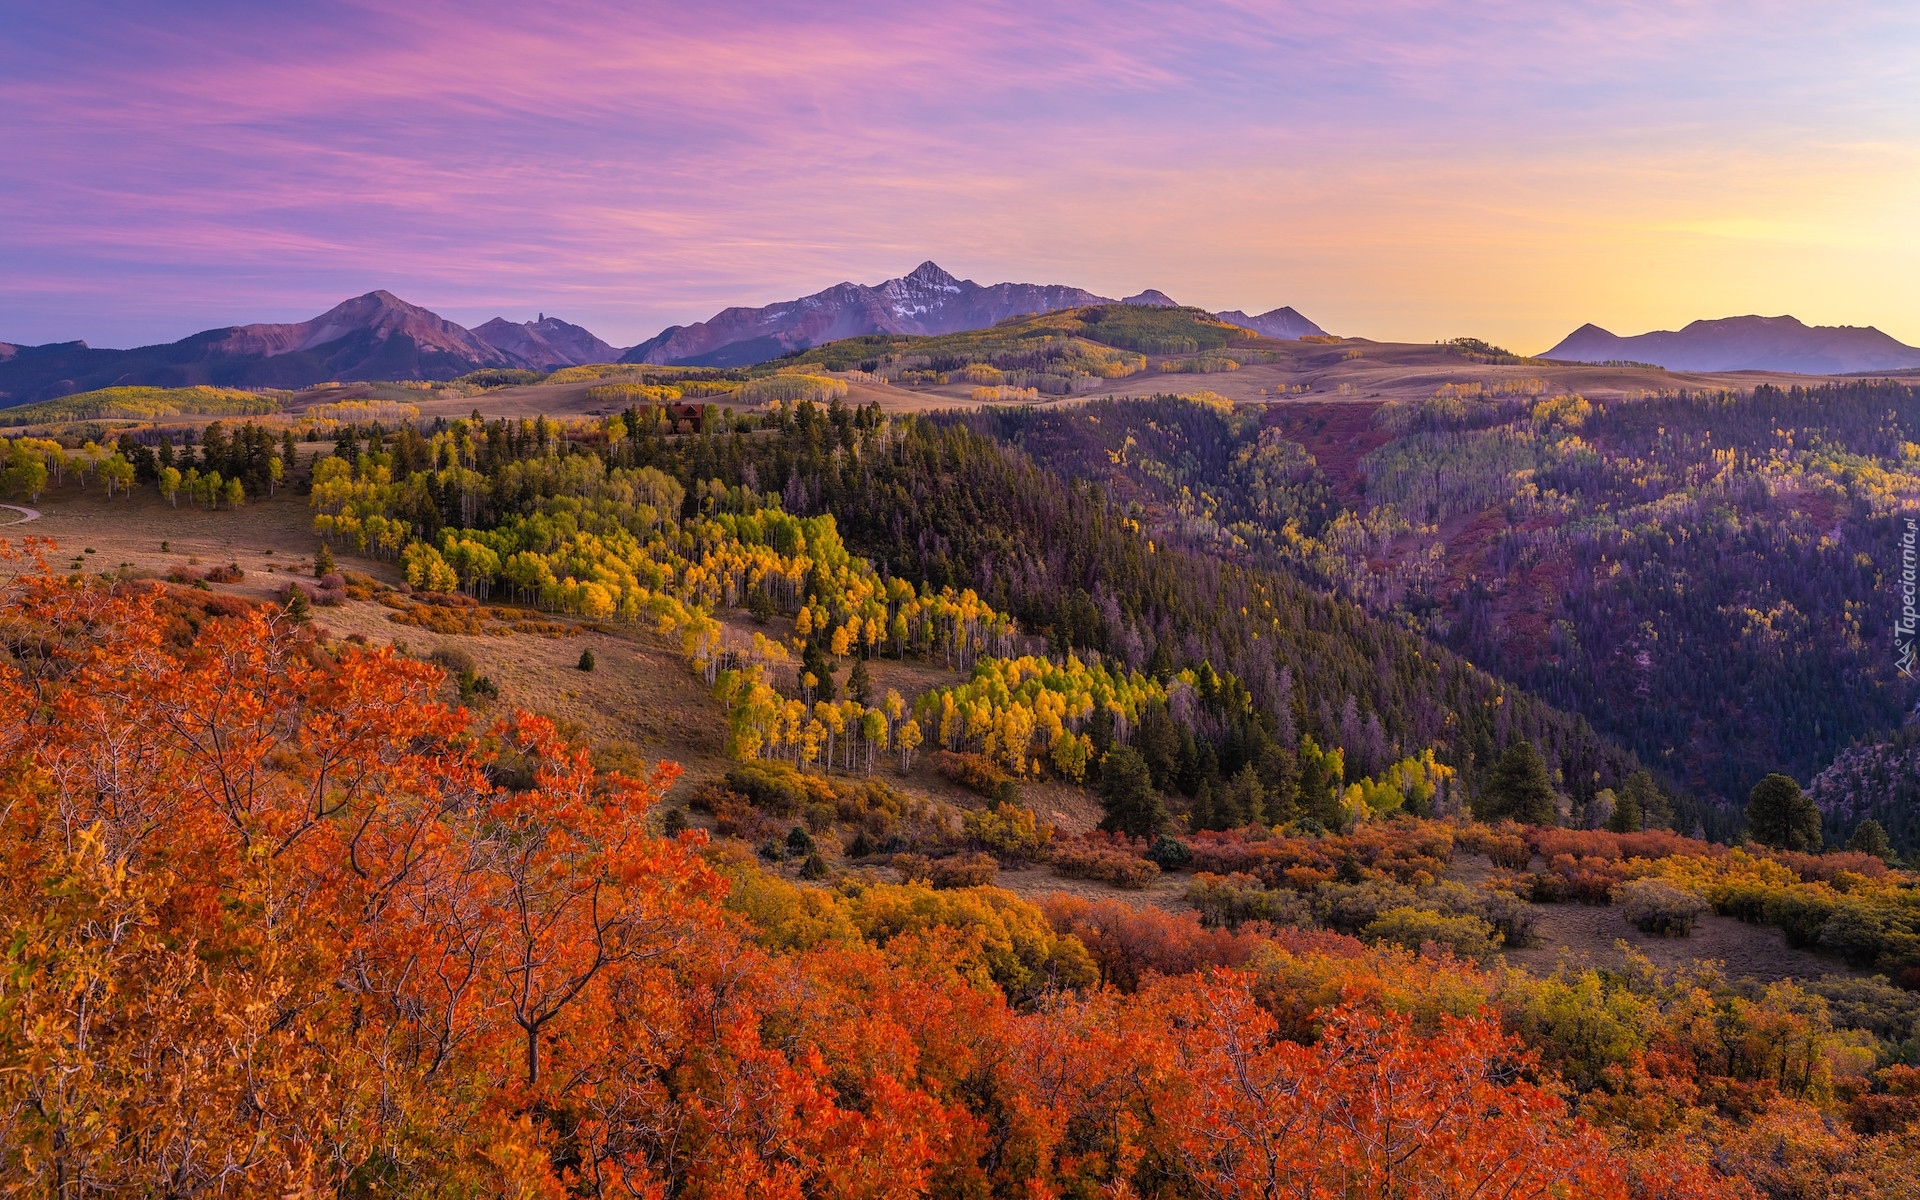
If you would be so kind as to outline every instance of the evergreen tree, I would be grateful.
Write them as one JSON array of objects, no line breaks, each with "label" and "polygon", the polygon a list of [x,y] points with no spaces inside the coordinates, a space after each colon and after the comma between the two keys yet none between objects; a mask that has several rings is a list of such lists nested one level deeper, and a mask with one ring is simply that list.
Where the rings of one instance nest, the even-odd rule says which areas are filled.
[{"label": "evergreen tree", "polygon": [[1198,784],[1189,818],[1189,826],[1194,831],[1209,830],[1221,828],[1216,812],[1213,781],[1209,778],[1203,778]]},{"label": "evergreen tree", "polygon": [[815,698],[833,701],[837,696],[833,675],[835,668],[817,641],[808,641],[802,653],[802,667],[804,672],[812,674],[815,679]]},{"label": "evergreen tree", "polygon": [[1890,841],[1885,830],[1877,820],[1868,817],[1857,827],[1847,842],[1847,849],[1869,854],[1885,859],[1890,851]]},{"label": "evergreen tree", "polygon": [[1100,792],[1105,813],[1099,827],[1105,831],[1122,833],[1135,838],[1149,839],[1160,833],[1170,819],[1161,797],[1155,789],[1147,763],[1138,751],[1129,746],[1117,746],[1106,754],[1101,766]]},{"label": "evergreen tree", "polygon": [[1520,739],[1511,743],[1492,768],[1485,788],[1475,800],[1474,811],[1477,817],[1488,822],[1511,818],[1524,824],[1551,825],[1556,823],[1554,794],[1545,764],[1530,741]]},{"label": "evergreen tree", "polygon": [[1639,770],[1631,774],[1617,791],[1620,802],[1629,802],[1639,813],[1640,829],[1663,829],[1673,827],[1674,815],[1672,805],[1656,785],[1650,772]]},{"label": "evergreen tree", "polygon": [[1601,793],[1613,796],[1614,806],[1605,823],[1605,828],[1611,832],[1622,833],[1639,832],[1643,827],[1643,816],[1637,799],[1633,791],[1623,788],[1617,793]]},{"label": "evergreen tree", "polygon": [[1265,787],[1255,767],[1250,763],[1241,768],[1231,781],[1230,788],[1233,808],[1239,824],[1266,824],[1268,820]]},{"label": "evergreen tree", "polygon": [[1180,733],[1164,701],[1154,700],[1145,708],[1134,742],[1147,764],[1156,788],[1164,790],[1178,778],[1182,748]]},{"label": "evergreen tree", "polygon": [[1294,752],[1272,741],[1257,724],[1253,728],[1259,732],[1259,744],[1254,752],[1252,761],[1265,787],[1266,803],[1265,821],[1270,824],[1278,825],[1290,822],[1299,815],[1300,775],[1297,757]]},{"label": "evergreen tree", "polygon": [[872,707],[872,685],[864,658],[856,657],[846,685],[848,698],[857,702],[863,707]]},{"label": "evergreen tree", "polygon": [[322,542],[314,556],[313,574],[317,579],[332,573],[336,570],[335,559],[328,543]]},{"label": "evergreen tree", "polygon": [[1752,789],[1746,811],[1750,835],[1754,841],[1773,848],[1817,853],[1823,845],[1820,815],[1812,800],[1805,795],[1795,780],[1783,774],[1775,773],[1768,775]]},{"label": "evergreen tree", "polygon": [[1311,736],[1303,735],[1298,758],[1299,784],[1299,807],[1302,816],[1312,818],[1325,829],[1338,829],[1344,822],[1340,806],[1339,793],[1343,784],[1344,758],[1341,750],[1323,751]]}]

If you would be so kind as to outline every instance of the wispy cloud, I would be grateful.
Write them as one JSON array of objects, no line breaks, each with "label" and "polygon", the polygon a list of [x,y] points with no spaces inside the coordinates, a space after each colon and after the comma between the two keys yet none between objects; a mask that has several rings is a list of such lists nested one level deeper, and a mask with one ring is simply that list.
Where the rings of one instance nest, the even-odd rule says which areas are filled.
[{"label": "wispy cloud", "polygon": [[1330,326],[1388,337],[1476,332],[1538,348],[1583,319],[1631,328],[1748,308],[1755,290],[1810,319],[1873,321],[1920,340],[1920,239],[1888,204],[1920,182],[1920,15],[1909,4],[1852,4],[1837,12],[1780,3],[1311,2],[868,4],[349,3],[156,5],[86,0],[45,7],[0,0],[12,42],[0,89],[0,338],[150,341],[233,320],[305,316],[351,292],[381,285],[461,319],[560,311],[622,341],[731,303],[772,301],[849,277],[872,281],[930,256],[966,275],[1075,283],[1118,293],[1149,285],[1218,307],[1295,303]]}]

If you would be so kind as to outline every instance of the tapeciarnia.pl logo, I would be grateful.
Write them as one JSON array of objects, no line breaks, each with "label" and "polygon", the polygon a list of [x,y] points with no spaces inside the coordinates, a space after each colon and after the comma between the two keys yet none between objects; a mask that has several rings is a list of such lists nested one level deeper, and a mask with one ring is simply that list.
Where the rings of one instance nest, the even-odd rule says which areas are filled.
[{"label": "tapeciarnia.pl logo", "polygon": [[1901,538],[1902,556],[1899,588],[1901,604],[1900,612],[1894,626],[1894,648],[1897,668],[1903,677],[1912,678],[1917,664],[1915,644],[1916,629],[1920,627],[1920,610],[1916,610],[1916,593],[1920,591],[1920,556],[1916,549],[1917,536],[1920,532],[1920,522],[1910,516],[1905,519]]}]

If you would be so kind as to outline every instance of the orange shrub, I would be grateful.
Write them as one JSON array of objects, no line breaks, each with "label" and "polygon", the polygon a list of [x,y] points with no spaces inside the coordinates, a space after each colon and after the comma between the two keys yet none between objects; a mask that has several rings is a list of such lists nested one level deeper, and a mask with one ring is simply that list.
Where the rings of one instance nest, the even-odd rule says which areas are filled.
[{"label": "orange shrub", "polygon": [[1041,901],[1042,910],[1057,933],[1074,935],[1094,957],[1103,981],[1128,992],[1135,991],[1149,975],[1183,975],[1211,967],[1238,967],[1244,965],[1263,941],[1252,928],[1234,932],[1204,929],[1194,913],[1171,913],[1156,909],[1138,909],[1114,899],[1092,901],[1055,892]]},{"label": "orange shrub", "polygon": [[1450,826],[1430,821],[1397,820],[1362,824],[1347,834],[1316,837],[1275,835],[1262,840],[1247,839],[1240,831],[1195,833],[1189,840],[1193,870],[1223,875],[1240,873],[1254,875],[1269,886],[1304,891],[1342,876],[1352,879],[1387,878],[1412,885],[1426,884],[1443,875],[1452,858],[1454,842]]},{"label": "orange shrub", "polygon": [[1141,856],[1141,850],[1123,836],[1108,837],[1094,832],[1079,839],[1056,841],[1049,861],[1056,873],[1067,877],[1091,879],[1134,891],[1144,888],[1160,875],[1159,866]]}]

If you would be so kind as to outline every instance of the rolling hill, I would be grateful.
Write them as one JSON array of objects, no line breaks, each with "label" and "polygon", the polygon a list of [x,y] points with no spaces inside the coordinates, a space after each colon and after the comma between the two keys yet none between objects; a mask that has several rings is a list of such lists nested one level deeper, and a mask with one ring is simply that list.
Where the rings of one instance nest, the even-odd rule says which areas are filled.
[{"label": "rolling hill", "polygon": [[1881,371],[1920,366],[1920,348],[1908,346],[1873,327],[1808,326],[1792,316],[1764,317],[1751,315],[1693,322],[1680,331],[1656,331],[1624,338],[1590,323],[1582,326],[1541,356],[1547,359],[1588,362],[1627,361],[1650,363],[1673,370],[1707,371],[1766,370],[1805,374],[1827,374]]}]

